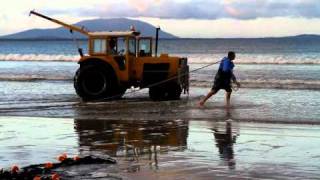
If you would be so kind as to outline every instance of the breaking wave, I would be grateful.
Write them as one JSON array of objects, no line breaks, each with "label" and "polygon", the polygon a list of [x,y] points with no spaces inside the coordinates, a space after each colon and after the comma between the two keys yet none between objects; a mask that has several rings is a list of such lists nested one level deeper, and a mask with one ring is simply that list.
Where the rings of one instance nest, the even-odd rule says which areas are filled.
[{"label": "breaking wave", "polygon": [[1,75],[0,77],[0,81],[72,81],[73,79],[73,77],[67,76],[50,76],[32,75]]},{"label": "breaking wave", "polygon": [[[255,88],[278,89],[301,89],[320,90],[320,80],[308,80],[310,81],[302,80],[278,80],[274,79],[264,80],[260,79],[256,80],[245,79],[247,80],[240,80],[242,88]],[[73,73],[71,76],[71,73],[68,77],[68,75],[64,76],[53,76],[47,75],[49,76],[37,75],[0,75],[0,81],[19,81],[23,82],[38,81],[73,81]],[[191,78],[190,83],[192,88],[193,87],[207,87],[205,88],[211,87],[213,82],[209,81],[198,80],[196,79]]]},{"label": "breaking wave", "polygon": [[[292,55],[288,56],[284,55],[265,55],[243,54],[239,54],[236,60],[236,64],[320,64],[320,56],[316,55]],[[71,62],[75,62],[79,60],[79,55],[71,55],[55,54],[51,55],[47,54],[0,54],[0,61],[52,61]],[[189,63],[194,64],[206,64],[213,63],[221,59],[225,55],[221,54],[174,54],[174,56],[187,57],[189,61]]]},{"label": "breaking wave", "polygon": [[[319,64],[320,66],[320,57],[319,59],[307,58],[301,58],[303,57],[297,58],[297,57],[290,59],[291,58],[279,57],[272,57],[268,56],[262,57],[255,57],[250,56],[246,57],[238,57],[235,62],[237,64]],[[188,56],[189,63],[198,64],[206,64],[213,63],[222,58],[221,57],[210,56],[212,57],[204,56],[190,56],[189,58]]]},{"label": "breaking wave", "polygon": [[0,61],[63,61],[70,62],[75,61],[75,62],[79,60],[79,55],[64,55],[58,54],[54,55],[44,54],[0,54]]},{"label": "breaking wave", "polygon": [[[268,80],[241,80],[240,82],[242,87],[245,88],[258,88],[277,89],[305,89],[316,90],[320,90],[320,81],[316,80],[312,80],[308,81],[304,80],[281,80],[272,79]],[[212,86],[212,82],[209,83],[206,81],[191,80],[191,84],[192,86],[201,87],[210,87]]]},{"label": "breaking wave", "polygon": [[[320,66],[320,56],[316,55],[273,55],[269,54],[267,55],[243,54],[239,54],[236,59],[235,62],[237,64],[319,64]],[[222,54],[185,54],[181,56],[189,57],[188,58],[189,63],[194,64],[208,64],[216,62],[226,55]]]}]

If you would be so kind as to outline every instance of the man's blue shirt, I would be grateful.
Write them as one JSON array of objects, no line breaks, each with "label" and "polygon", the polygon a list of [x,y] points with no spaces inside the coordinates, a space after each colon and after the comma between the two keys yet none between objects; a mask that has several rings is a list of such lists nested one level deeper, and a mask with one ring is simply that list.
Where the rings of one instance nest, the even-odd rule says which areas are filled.
[{"label": "man's blue shirt", "polygon": [[224,57],[221,61],[219,68],[220,69],[224,72],[232,72],[234,67],[234,63],[227,57]]}]

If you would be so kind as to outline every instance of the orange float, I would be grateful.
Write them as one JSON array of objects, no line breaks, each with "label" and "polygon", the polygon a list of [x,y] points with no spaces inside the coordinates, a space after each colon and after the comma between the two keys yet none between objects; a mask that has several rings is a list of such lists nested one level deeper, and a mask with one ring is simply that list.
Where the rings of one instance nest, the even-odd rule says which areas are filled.
[{"label": "orange float", "polygon": [[61,154],[63,155],[58,156],[58,160],[61,162],[65,161],[67,158],[67,154],[65,153]]},{"label": "orange float", "polygon": [[14,173],[18,173],[19,169],[20,168],[16,165],[13,165],[11,169],[11,172]]},{"label": "orange float", "polygon": [[47,169],[51,169],[53,167],[53,163],[49,162],[45,163],[44,167]]},{"label": "orange float", "polygon": [[41,176],[38,175],[34,177],[33,180],[41,180]]},{"label": "orange float", "polygon": [[55,174],[52,174],[51,179],[54,180],[60,180],[60,176],[56,173],[53,173]]},{"label": "orange float", "polygon": [[73,157],[73,160],[76,161],[80,160],[80,157],[76,155],[76,156]]}]

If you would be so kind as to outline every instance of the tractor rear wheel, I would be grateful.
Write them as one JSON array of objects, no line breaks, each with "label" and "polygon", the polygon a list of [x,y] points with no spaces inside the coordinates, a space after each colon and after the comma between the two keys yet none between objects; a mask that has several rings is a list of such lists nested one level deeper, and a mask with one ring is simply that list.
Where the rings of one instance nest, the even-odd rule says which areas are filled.
[{"label": "tractor rear wheel", "polygon": [[182,90],[179,84],[175,83],[171,83],[163,86],[159,86],[151,87],[149,89],[149,96],[152,100],[156,101],[167,100],[176,100],[180,99],[180,98],[182,91]]},{"label": "tractor rear wheel", "polygon": [[156,87],[150,87],[149,90],[149,95],[150,99],[155,100],[153,101],[158,101],[165,100],[166,94],[165,88],[158,86],[154,86]]},{"label": "tractor rear wheel", "polygon": [[168,95],[167,93],[167,99],[170,100],[176,100],[180,99],[181,93],[182,93],[182,89],[179,84],[175,83],[171,83],[173,84],[168,85],[167,91]]},{"label": "tractor rear wheel", "polygon": [[86,65],[84,66],[79,68],[77,72],[76,73],[74,80],[74,86],[77,94],[82,98],[86,100],[88,100],[106,98],[112,97],[117,89],[114,87],[118,87],[116,80],[116,77],[113,72],[102,66],[92,65]]}]

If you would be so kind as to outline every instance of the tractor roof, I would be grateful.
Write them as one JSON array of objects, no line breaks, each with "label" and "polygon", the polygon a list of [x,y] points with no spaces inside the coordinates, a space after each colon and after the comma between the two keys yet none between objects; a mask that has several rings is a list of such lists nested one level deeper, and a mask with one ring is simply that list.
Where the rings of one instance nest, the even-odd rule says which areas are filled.
[{"label": "tractor roof", "polygon": [[140,34],[140,32],[134,31],[102,31],[100,32],[89,32],[88,35],[91,36],[103,36],[118,37],[133,36],[139,36]]}]

